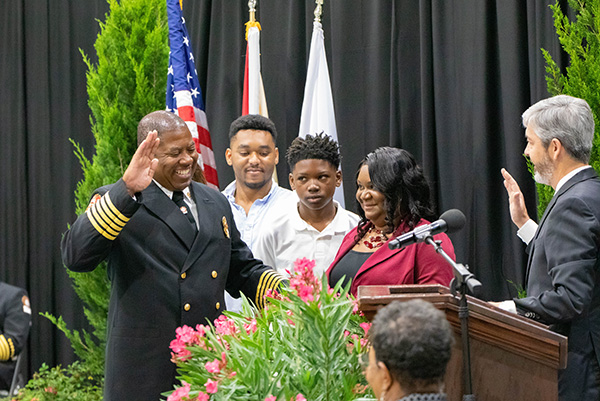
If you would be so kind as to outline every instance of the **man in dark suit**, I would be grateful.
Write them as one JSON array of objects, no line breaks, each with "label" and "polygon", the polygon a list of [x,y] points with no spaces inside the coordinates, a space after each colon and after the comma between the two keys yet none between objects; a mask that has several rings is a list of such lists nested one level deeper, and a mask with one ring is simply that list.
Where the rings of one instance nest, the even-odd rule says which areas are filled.
[{"label": "man in dark suit", "polygon": [[111,282],[105,374],[105,400],[158,400],[161,393],[173,389],[176,367],[170,360],[169,342],[175,337],[175,329],[183,325],[194,326],[215,320],[224,310],[224,290],[243,293],[261,307],[266,290],[276,288],[282,279],[275,271],[256,260],[240,237],[227,200],[221,193],[191,180],[198,158],[192,137],[184,121],[172,113],[158,111],[143,117],[138,126],[138,148],[122,178],[114,184],[97,191],[85,213],[79,216],[62,240],[62,258],[67,267],[75,271],[91,271],[105,258],[108,262],[107,272]]},{"label": "man in dark suit", "polygon": [[0,281],[0,396],[7,395],[10,388],[14,372],[16,358],[21,352],[27,340],[29,334],[31,322],[31,309],[29,299],[25,290]]},{"label": "man in dark suit", "polygon": [[[589,105],[582,99],[562,95],[543,100],[530,107],[522,116],[526,130],[527,146],[524,153],[533,162],[536,182],[553,186],[555,192],[538,226],[529,218],[519,186],[506,170],[502,170],[509,198],[511,218],[519,228],[518,234],[528,245],[527,249],[529,256],[526,273],[527,297],[513,300],[517,313],[549,325],[551,329],[568,337],[568,353],[567,368],[559,373],[559,400],[600,400],[600,394],[600,190],[600,180],[592,167],[588,165],[594,133],[594,119]],[[513,301],[504,301],[501,306],[509,310]]]}]

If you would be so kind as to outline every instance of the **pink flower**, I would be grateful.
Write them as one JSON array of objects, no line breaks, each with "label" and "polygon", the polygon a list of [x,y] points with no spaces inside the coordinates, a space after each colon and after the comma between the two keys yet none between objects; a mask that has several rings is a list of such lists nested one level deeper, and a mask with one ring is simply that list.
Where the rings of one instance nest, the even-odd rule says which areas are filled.
[{"label": "pink flower", "polygon": [[267,397],[266,397],[264,401],[275,401],[278,399],[275,396],[271,395]]},{"label": "pink flower", "polygon": [[218,389],[218,382],[210,379],[209,378],[205,384],[206,388],[206,392],[212,394],[216,393]]},{"label": "pink flower", "polygon": [[207,362],[205,365],[206,370],[211,373],[218,373],[221,371],[220,368],[220,361],[217,359],[213,359],[215,360],[211,362]]},{"label": "pink flower", "polygon": [[359,312],[358,301],[356,299],[352,299],[353,308],[352,313],[355,314],[358,312]]},{"label": "pink flower", "polygon": [[301,284],[297,287],[298,295],[304,302],[307,302],[314,301],[313,288],[310,287],[306,285]]},{"label": "pink flower", "polygon": [[44,390],[45,392],[53,394],[57,394],[57,390],[52,387],[46,387]]},{"label": "pink flower", "polygon": [[315,266],[316,265],[315,260],[310,260],[305,257],[303,258],[298,258],[294,263],[294,270],[297,272],[304,273],[308,271],[311,274],[313,274],[313,270]]},{"label": "pink flower", "polygon": [[244,328],[247,334],[253,333],[256,332],[257,328],[257,324],[256,319],[254,319],[254,318],[250,320],[250,323],[246,323],[244,324]]},{"label": "pink flower", "polygon": [[179,327],[176,330],[176,338],[182,341],[182,342],[190,344],[194,341],[196,333],[193,328],[190,327],[186,325]]},{"label": "pink flower", "polygon": [[220,315],[214,322],[216,332],[221,335],[235,335],[239,331],[232,319],[230,319],[224,315]]},{"label": "pink flower", "polygon": [[344,337],[346,337],[350,335],[350,332],[347,330],[345,330],[344,333]]},{"label": "pink flower", "polygon": [[365,322],[363,323],[361,323],[360,326],[365,332],[365,335],[367,335],[369,330],[371,326],[371,323]]},{"label": "pink flower", "polygon": [[186,349],[186,344],[182,341],[180,339],[176,338],[170,342],[170,349],[177,354]]},{"label": "pink flower", "polygon": [[197,325],[196,326],[196,330],[197,334],[201,337],[204,337],[206,332],[210,330],[210,328],[209,327],[204,325],[199,324]]},{"label": "pink flower", "polygon": [[210,398],[211,397],[207,394],[203,392],[199,392],[197,399],[197,401],[208,401]]},{"label": "pink flower", "polygon": [[232,371],[228,376],[228,378],[232,378],[236,376],[238,374],[234,371]]},{"label": "pink flower", "polygon": [[296,397],[296,401],[306,401],[306,399],[302,394],[298,394]]},{"label": "pink flower", "polygon": [[172,394],[168,396],[167,401],[180,401],[187,398],[189,396],[190,386],[187,382],[182,382],[184,387],[180,387],[175,390]]}]

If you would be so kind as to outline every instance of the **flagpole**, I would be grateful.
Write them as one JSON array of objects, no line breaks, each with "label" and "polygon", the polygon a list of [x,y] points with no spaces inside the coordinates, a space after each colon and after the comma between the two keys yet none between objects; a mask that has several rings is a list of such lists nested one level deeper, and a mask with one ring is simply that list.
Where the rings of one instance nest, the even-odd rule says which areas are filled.
[{"label": "flagpole", "polygon": [[314,14],[315,17],[314,22],[321,22],[321,18],[323,10],[323,4],[324,0],[315,0],[315,2],[317,5],[315,9]]},{"label": "flagpole", "polygon": [[257,0],[250,0],[248,1],[249,15],[249,20],[250,22],[254,22],[256,21],[255,17]]}]

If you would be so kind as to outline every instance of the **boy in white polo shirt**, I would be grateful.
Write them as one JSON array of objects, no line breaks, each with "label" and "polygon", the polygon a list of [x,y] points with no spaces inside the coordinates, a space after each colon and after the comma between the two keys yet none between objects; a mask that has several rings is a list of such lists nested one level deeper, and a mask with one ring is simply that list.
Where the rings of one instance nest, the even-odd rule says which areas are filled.
[{"label": "boy in white polo shirt", "polygon": [[299,200],[296,206],[290,209],[280,210],[276,218],[270,220],[272,227],[263,227],[253,249],[254,255],[283,274],[293,270],[293,262],[298,258],[305,257],[316,261],[314,273],[320,277],[330,265],[346,233],[358,224],[359,216],[344,209],[333,198],[335,190],[341,184],[342,174],[339,169],[341,156],[338,143],[326,134],[322,133],[314,136],[308,135],[304,138],[296,137],[286,152],[286,158],[291,171],[289,178],[291,188],[296,191]]}]

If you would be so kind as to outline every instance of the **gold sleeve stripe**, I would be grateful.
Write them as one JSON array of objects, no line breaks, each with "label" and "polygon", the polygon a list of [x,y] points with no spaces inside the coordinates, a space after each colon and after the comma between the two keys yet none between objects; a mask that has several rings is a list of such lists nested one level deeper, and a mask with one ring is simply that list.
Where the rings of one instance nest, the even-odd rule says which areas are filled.
[{"label": "gold sleeve stripe", "polygon": [[86,212],[86,213],[90,222],[97,231],[106,238],[110,240],[112,240],[116,239],[116,234],[115,236],[108,233],[102,228],[99,226],[94,217],[92,213],[91,209]]},{"label": "gold sleeve stripe", "polygon": [[10,357],[12,358],[15,354],[15,349],[14,344],[12,338],[8,338],[8,341],[10,349]]},{"label": "gold sleeve stripe", "polygon": [[[0,361],[6,361],[11,358],[14,353],[14,345],[12,348],[12,354],[11,351],[11,347],[8,342],[4,335],[0,335]],[[11,343],[12,345],[12,340]]]},{"label": "gold sleeve stripe", "polygon": [[120,227],[124,227],[125,225],[130,219],[122,215],[114,206],[110,200],[109,193],[107,193],[106,196],[102,197],[99,203],[99,205],[106,214],[116,225]]},{"label": "gold sleeve stripe", "polygon": [[86,211],[88,218],[95,229],[106,238],[113,241],[119,234],[124,226],[130,219],[124,216],[114,205],[110,199],[109,193],[106,193],[99,201],[94,203],[91,208]]},{"label": "gold sleeve stripe", "polygon": [[92,207],[91,212],[97,224],[98,224],[106,231],[111,235],[116,237],[119,233],[121,229],[120,227],[114,227],[111,222],[104,213],[96,207]]},{"label": "gold sleeve stripe", "polygon": [[102,200],[94,205],[91,210],[97,221],[100,225],[108,231],[117,236],[120,231],[121,231],[125,224],[117,218],[108,210],[102,205]]},{"label": "gold sleeve stripe", "polygon": [[279,284],[281,283],[282,279],[280,275],[273,271],[265,271],[261,276],[257,287],[256,294],[256,305],[260,308],[264,308],[264,298],[268,289],[276,289]]},{"label": "gold sleeve stripe", "polygon": [[122,214],[114,205],[111,200],[109,195],[109,191],[108,193],[106,193],[102,200],[104,200],[105,197],[106,199],[106,203],[108,207],[123,223],[123,225],[129,221],[130,219]]}]

